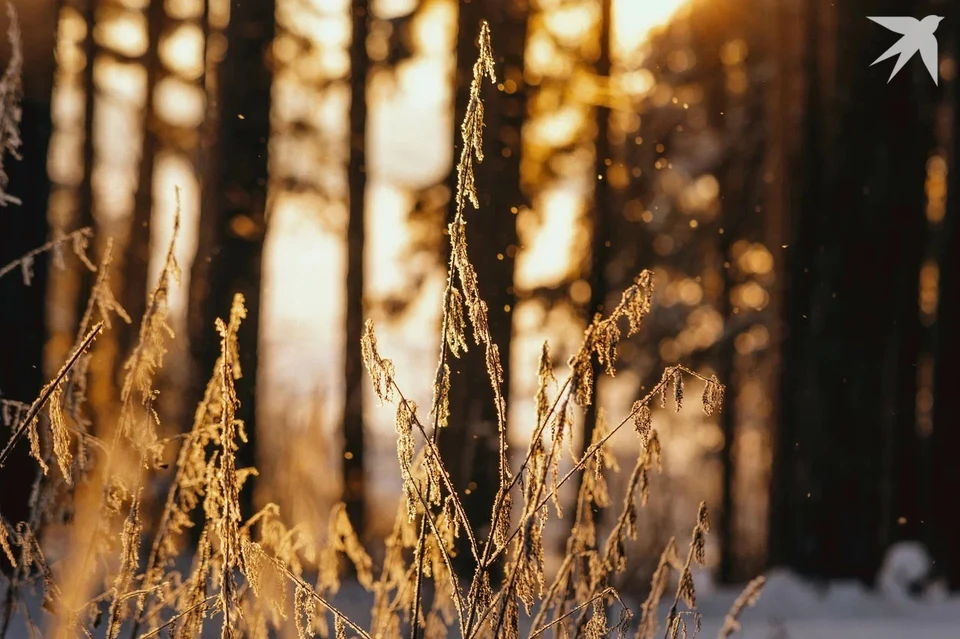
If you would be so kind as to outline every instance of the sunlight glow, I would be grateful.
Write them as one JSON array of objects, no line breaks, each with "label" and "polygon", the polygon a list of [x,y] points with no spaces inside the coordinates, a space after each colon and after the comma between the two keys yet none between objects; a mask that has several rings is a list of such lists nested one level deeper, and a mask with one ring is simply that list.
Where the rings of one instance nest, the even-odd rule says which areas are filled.
[{"label": "sunlight glow", "polygon": [[205,112],[205,97],[202,89],[196,85],[185,82],[174,77],[167,77],[157,82],[154,88],[154,105],[159,116],[170,124],[187,128],[199,126],[202,122]]},{"label": "sunlight glow", "polygon": [[197,235],[196,230],[199,219],[200,194],[198,182],[190,162],[183,156],[170,152],[162,152],[157,155],[153,182],[154,199],[151,222],[151,253],[148,282],[156,282],[165,260],[164,250],[169,246],[172,235],[176,209],[176,188],[180,189],[180,201],[181,229],[175,249],[176,257],[181,270],[181,284],[170,289],[169,298],[171,314],[180,322],[185,316],[189,287],[189,275],[197,247]]},{"label": "sunlight glow", "polygon": [[159,48],[160,58],[167,67],[187,80],[196,80],[203,74],[203,49],[204,45],[202,29],[196,24],[185,23],[180,25],[171,33],[162,38]]},{"label": "sunlight glow", "polygon": [[374,184],[368,189],[367,216],[373,223],[372,228],[388,229],[388,232],[374,232],[369,234],[365,251],[367,279],[365,295],[376,297],[403,291],[407,276],[402,264],[410,257],[405,254],[409,239],[410,227],[405,223],[407,212],[413,203],[412,195],[404,189],[388,184]]},{"label": "sunlight glow", "polygon": [[[94,194],[94,219],[109,232],[114,232],[132,209],[137,175],[137,168],[140,151],[139,142],[142,138],[142,120],[134,105],[98,96],[95,103],[93,124],[95,157],[92,179]],[[118,141],[131,141],[125,144]]]},{"label": "sunlight glow", "polygon": [[430,104],[442,104],[444,100],[449,98],[451,92],[448,83],[443,82],[446,69],[443,61],[438,59],[422,58],[406,62],[399,66],[397,74],[404,92],[416,95],[418,100]]},{"label": "sunlight glow", "polygon": [[558,55],[557,48],[546,32],[538,31],[530,31],[528,38],[525,61],[527,68],[526,73],[531,73],[537,75],[562,76],[572,74],[573,66],[572,61],[568,56]]},{"label": "sunlight glow", "polygon": [[923,265],[920,274],[919,299],[920,310],[926,325],[927,325],[935,319],[939,298],[939,268],[937,263],[932,260],[927,260]]},{"label": "sunlight glow", "polygon": [[738,257],[737,262],[741,270],[746,273],[762,275],[770,272],[773,267],[773,258],[767,247],[760,243],[753,244]]},{"label": "sunlight glow", "polygon": [[[83,177],[82,151],[83,139],[82,129],[78,131],[73,125],[64,125],[62,129],[54,132],[51,137],[50,145],[57,152],[50,152],[48,159],[48,172],[50,179],[58,185],[67,186],[75,186],[79,184]],[[51,209],[55,208],[51,203]]]},{"label": "sunlight glow", "polygon": [[87,31],[86,24],[82,16],[76,10],[66,5],[62,11],[58,26],[58,33],[56,41],[56,54],[59,68],[58,73],[62,80],[64,76],[82,71],[86,61],[82,46]]},{"label": "sunlight glow", "polygon": [[318,304],[320,290],[326,296],[341,295],[343,276],[343,246],[338,236],[324,233],[319,220],[326,215],[342,216],[346,211],[330,209],[331,205],[316,195],[285,193],[277,197],[271,212],[271,228],[266,241],[265,254],[270,257],[265,262],[263,301],[265,311],[262,330],[266,336],[280,336],[297,324],[337,327],[338,305]]},{"label": "sunlight glow", "polygon": [[204,0],[166,0],[164,6],[169,18],[176,20],[198,19],[202,17],[204,8]]},{"label": "sunlight glow", "polygon": [[538,286],[549,286],[562,280],[571,267],[569,256],[578,254],[577,240],[578,228],[581,218],[582,199],[574,190],[567,188],[556,188],[543,194],[537,208],[543,212],[543,222],[528,243],[527,238],[520,239],[527,246],[517,255],[516,286],[528,290]]},{"label": "sunlight glow", "polygon": [[124,102],[129,106],[139,108],[144,104],[146,93],[146,72],[142,66],[134,64],[122,63],[105,57],[96,59],[94,67],[94,77],[98,90],[115,101]]},{"label": "sunlight glow", "polygon": [[[596,23],[599,17],[599,11],[597,5],[577,4],[565,5],[545,14],[545,25],[547,29],[560,43],[570,46],[575,46],[583,40]],[[631,3],[642,4],[636,0],[625,0]]]},{"label": "sunlight glow", "polygon": [[577,105],[570,105],[555,110],[548,114],[544,114],[529,124],[529,135],[540,144],[557,147],[565,146],[573,143],[582,126],[585,114],[582,109],[577,108]]},{"label": "sunlight glow", "polygon": [[654,29],[666,25],[670,20],[689,0],[613,0],[613,28],[612,43],[614,50],[623,53],[634,50],[646,40]]},{"label": "sunlight glow", "polygon": [[755,282],[748,282],[738,286],[733,289],[732,296],[737,306],[744,307],[759,311],[766,307],[769,302],[769,295],[764,288]]},{"label": "sunlight glow", "polygon": [[457,17],[455,5],[447,0],[430,0],[423,5],[418,12],[412,24],[412,38],[417,52],[427,56],[446,56],[455,46],[456,23]]},{"label": "sunlight glow", "polygon": [[145,17],[141,14],[131,11],[125,11],[98,23],[94,29],[94,36],[98,44],[130,57],[140,57],[147,51],[147,26]]},{"label": "sunlight glow", "polygon": [[617,88],[622,92],[635,98],[641,98],[647,95],[656,85],[655,79],[652,73],[646,69],[634,70],[636,71],[625,72],[617,75],[614,79]]},{"label": "sunlight glow", "polygon": [[944,219],[947,191],[947,161],[943,155],[932,155],[927,164],[927,175],[925,183],[925,188],[927,199],[926,215],[929,222],[938,223]]}]

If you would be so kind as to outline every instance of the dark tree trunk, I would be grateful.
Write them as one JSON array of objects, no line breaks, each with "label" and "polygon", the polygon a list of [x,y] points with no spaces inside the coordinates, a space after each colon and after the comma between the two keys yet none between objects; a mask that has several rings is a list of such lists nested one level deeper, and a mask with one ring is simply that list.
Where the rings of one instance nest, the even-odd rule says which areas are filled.
[{"label": "dark tree trunk", "polygon": [[[22,205],[10,204],[0,209],[0,267],[46,242],[48,234],[47,207],[50,185],[47,169],[47,155],[52,126],[51,117],[51,94],[54,66],[52,45],[56,31],[55,14],[30,16],[21,10],[19,14],[22,30],[31,29],[34,36],[50,45],[49,51],[25,51],[21,129],[20,161],[6,154],[4,166],[9,178],[7,193],[21,200]],[[49,256],[41,256],[34,261],[32,282],[26,287],[18,269],[0,280],[0,394],[0,398],[29,403],[36,399],[44,383],[43,356],[46,334],[45,310]],[[20,445],[0,471],[0,482],[5,487],[0,493],[0,512],[8,522],[26,521],[30,482],[18,482],[17,478],[33,477],[37,465],[28,455],[26,445]],[[16,8],[30,10],[23,3]],[[2,64],[9,58],[5,55]]]},{"label": "dark tree trunk", "polygon": [[362,537],[365,525],[364,432],[363,411],[363,359],[360,345],[364,319],[364,271],[366,163],[365,156],[367,112],[366,95],[368,63],[366,44],[369,16],[368,0],[355,0],[352,10],[351,79],[350,143],[348,173],[349,185],[349,213],[346,241],[346,280],[344,378],[345,388],[343,422],[344,450],[342,461],[343,497],[350,521]]},{"label": "dark tree trunk", "polygon": [[[502,386],[504,397],[509,395],[512,328],[512,313],[515,302],[513,279],[517,240],[515,215],[524,202],[520,183],[521,129],[526,111],[523,65],[528,9],[525,0],[475,0],[460,3],[455,120],[455,159],[462,148],[459,126],[466,108],[472,67],[477,55],[475,44],[481,18],[490,23],[498,82],[505,88],[497,92],[486,80],[482,95],[485,103],[484,162],[476,168],[481,211],[466,210],[469,256],[476,269],[481,295],[488,304],[490,335],[499,348],[504,373]],[[463,495],[466,512],[479,537],[483,538],[489,528],[493,505],[499,485],[499,463],[496,407],[485,367],[484,348],[469,337],[470,350],[460,358],[451,360],[450,426],[439,439],[440,448],[458,491]],[[473,574],[473,561],[464,545],[455,559],[462,574]],[[456,183],[455,170],[448,181],[452,194]]]},{"label": "dark tree trunk", "polygon": [[734,493],[737,466],[735,454],[738,419],[737,406],[738,386],[735,345],[737,332],[730,327],[738,321],[737,312],[732,297],[738,279],[732,247],[737,240],[743,239],[748,230],[759,227],[759,221],[751,220],[748,211],[753,209],[748,186],[748,177],[762,172],[759,150],[743,143],[750,133],[746,128],[759,125],[755,119],[744,114],[746,96],[760,89],[752,87],[738,97],[727,90],[727,70],[721,59],[723,44],[733,38],[749,39],[745,16],[720,3],[711,10],[705,8],[692,17],[700,24],[692,29],[700,41],[698,55],[704,58],[699,72],[706,86],[707,121],[725,149],[715,172],[719,185],[719,233],[715,256],[722,283],[718,294],[717,309],[725,323],[724,338],[718,341],[716,352],[716,369],[718,378],[725,387],[724,403],[717,418],[723,435],[723,448],[720,453],[721,469],[721,496],[717,530],[720,548],[719,580],[729,584],[737,579],[736,515]]},{"label": "dark tree trunk", "polygon": [[[960,88],[954,80],[949,86],[953,122],[951,150],[949,160],[949,176],[947,210],[943,224],[939,260],[939,300],[937,310],[934,379],[933,429],[930,450],[932,473],[931,484],[932,506],[929,510],[931,535],[939,572],[947,579],[951,590],[960,590],[960,523],[954,510],[960,498],[960,468],[955,453],[960,447],[960,416],[953,404],[954,396],[960,388],[960,335],[957,330],[960,320],[960,190]],[[960,12],[951,12],[941,26],[952,24],[954,55],[960,47]]]},{"label": "dark tree trunk", "polygon": [[[590,295],[585,318],[588,325],[597,314],[603,314],[608,288],[606,273],[610,259],[611,233],[611,216],[615,215],[613,200],[613,190],[609,183],[609,168],[611,161],[610,127],[611,111],[607,105],[601,104],[596,107],[595,167],[594,197],[590,215],[592,231],[589,277]],[[610,79],[611,69],[612,0],[601,0],[601,20],[598,58],[595,67],[595,72],[599,78]],[[591,401],[585,412],[583,436],[583,451],[589,447],[597,424],[599,387],[604,371],[595,355],[591,361],[594,382],[591,392]],[[595,523],[602,521],[602,511],[598,509],[594,516]],[[577,495],[582,483],[582,472],[577,475]],[[571,517],[570,526],[575,523]]]},{"label": "dark tree trunk", "polygon": [[[77,190],[76,227],[95,226],[95,200],[92,177],[96,159],[94,140],[94,115],[97,91],[94,75],[95,60],[101,50],[93,35],[97,9],[100,0],[86,0],[83,4],[83,13],[87,31],[84,40],[83,46],[86,62],[83,73],[84,101],[84,117],[82,155],[83,169],[81,181]],[[73,302],[75,308],[77,328],[82,319],[96,276],[85,267],[79,266],[79,285],[77,297]]]},{"label": "dark tree trunk", "polygon": [[148,48],[144,58],[147,88],[143,117],[143,139],[138,182],[135,196],[133,213],[125,249],[123,306],[133,320],[131,324],[119,324],[121,356],[119,362],[123,362],[138,340],[140,320],[145,312],[147,290],[154,284],[147,282],[150,255],[151,219],[154,198],[153,181],[156,155],[159,149],[158,130],[159,125],[153,103],[155,87],[161,76],[162,70],[159,58],[159,41],[166,17],[163,0],[151,0],[146,14],[148,25]]},{"label": "dark tree trunk", "polygon": [[[260,320],[261,261],[266,228],[267,185],[268,177],[267,149],[270,130],[270,105],[272,74],[267,57],[275,32],[274,1],[232,3],[230,20],[224,34],[227,46],[225,56],[217,68],[214,93],[216,120],[212,151],[207,155],[208,165],[202,177],[202,204],[197,253],[191,273],[189,328],[192,354],[196,366],[191,405],[197,405],[219,354],[219,341],[214,328],[214,318],[228,318],[234,293],[243,293],[247,312],[238,336],[243,377],[238,383],[237,393],[241,404],[236,416],[245,423],[249,442],[241,446],[237,456],[237,467],[253,466],[255,461],[257,356]],[[246,517],[252,507],[252,481],[248,482],[240,497]]]},{"label": "dark tree trunk", "polygon": [[[45,341],[45,303],[49,256],[41,256],[34,261],[31,285],[25,285],[19,269],[8,273],[0,282],[0,362],[0,398],[29,404],[37,397],[43,384],[43,353]],[[51,126],[49,101],[25,99],[23,103],[21,138],[23,143],[20,162],[7,156],[5,168],[10,179],[8,193],[22,200],[22,206],[10,204],[0,210],[0,266],[7,264],[32,249],[43,245],[47,238],[46,206],[49,187],[46,172],[46,156]],[[17,477],[32,477],[36,463],[28,456],[28,446],[23,445],[17,448],[0,473],[7,490],[0,491],[0,512],[8,521],[19,522],[27,519],[26,505],[29,493],[29,482],[23,483],[20,490],[15,489]]]},{"label": "dark tree trunk", "polygon": [[895,495],[890,484],[914,472],[904,466],[913,456],[895,454],[895,446],[915,446],[916,354],[919,316],[916,291],[924,237],[924,179],[932,132],[922,97],[932,86],[922,64],[908,65],[888,85],[889,65],[870,66],[878,53],[890,46],[889,32],[863,18],[867,15],[903,15],[912,7],[890,2],[857,2],[810,8],[813,21],[835,12],[835,33],[811,33],[807,45],[835,37],[837,62],[831,70],[813,62],[808,68],[806,132],[802,145],[802,170],[798,178],[800,199],[789,249],[780,423],[771,529],[771,561],[816,578],[856,578],[872,584],[904,497]]},{"label": "dark tree trunk", "polygon": [[[795,125],[800,103],[797,78],[801,78],[802,58],[799,52],[803,40],[798,0],[771,5],[768,15],[774,29],[768,33],[775,66],[768,96],[768,143],[773,179],[769,181],[764,206],[766,239],[765,244],[773,252],[775,285],[771,291],[770,313],[776,319],[768,325],[770,340],[770,371],[780,371],[783,359],[781,346],[783,330],[781,319],[784,315],[784,284],[786,273],[782,248],[787,242],[785,234],[791,220],[789,173],[793,165],[796,133],[800,127]],[[772,447],[776,451],[776,425],[783,391],[777,379],[768,381],[768,395],[771,407],[770,421],[774,433]],[[768,506],[776,506],[778,456],[774,455],[773,467],[769,473]],[[772,532],[768,516],[766,542],[763,552],[763,563],[769,563]]]},{"label": "dark tree trunk", "polygon": [[[722,475],[721,480],[721,506],[719,516],[718,534],[720,541],[720,553],[719,580],[726,584],[734,581],[736,565],[734,488],[736,477],[735,449],[737,424],[737,398],[739,387],[737,383],[735,338],[720,340],[717,359],[717,376],[725,387],[725,398],[718,417],[723,437],[723,448],[721,452]],[[718,310],[726,323],[735,321],[734,308],[731,297],[735,283],[730,271],[731,247],[734,234],[737,194],[733,194],[728,198],[725,193],[722,197],[722,218],[724,222],[724,234],[720,243],[719,256],[724,263],[720,265],[723,282]],[[724,185],[730,187],[730,180],[723,180],[720,193],[724,193]]]}]

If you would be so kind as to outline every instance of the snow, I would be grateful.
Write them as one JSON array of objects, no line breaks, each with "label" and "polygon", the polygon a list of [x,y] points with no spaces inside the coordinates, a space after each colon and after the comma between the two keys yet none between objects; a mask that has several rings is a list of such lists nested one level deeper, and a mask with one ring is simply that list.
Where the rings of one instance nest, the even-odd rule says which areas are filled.
[{"label": "snow", "polygon": [[[858,584],[842,582],[823,587],[817,587],[786,571],[774,570],[767,575],[767,584],[756,606],[745,611],[741,617],[742,630],[732,636],[744,639],[916,639],[958,639],[960,635],[960,595],[950,598],[924,597],[909,599],[897,595],[892,599],[879,590],[870,591]],[[702,638],[716,637],[728,610],[740,592],[739,588],[714,586],[705,572],[697,575],[698,607],[703,616]],[[332,603],[363,628],[369,628],[372,596],[354,582],[344,583]],[[221,620],[219,615],[205,624],[204,637],[218,637]],[[672,598],[668,591],[660,605],[661,632]],[[12,639],[27,638],[23,627],[15,622],[8,636]],[[521,616],[521,637],[530,632],[530,620]],[[901,548],[896,550],[895,563],[916,549]],[[38,619],[44,619],[38,601],[31,601],[31,608]],[[632,611],[640,611],[640,601],[624,598]],[[619,611],[613,608],[610,621],[615,621]],[[633,637],[636,617],[627,637]]]},{"label": "snow", "polygon": [[[745,611],[741,617],[742,630],[732,636],[744,639],[902,639],[909,637],[916,639],[958,639],[960,635],[960,597],[937,601],[897,599],[892,601],[878,591],[870,591],[858,584],[841,582],[823,588],[819,588],[786,571],[775,570],[768,574],[768,581],[757,605]],[[716,636],[732,603],[740,593],[740,588],[716,587],[698,580],[698,607],[704,617],[701,637],[711,638]],[[369,596],[354,585],[345,584],[334,603],[348,614],[355,614],[357,622],[364,623],[370,618],[366,606]],[[672,600],[665,596],[660,608],[661,629],[668,612]],[[529,620],[521,618],[521,637],[529,631]],[[639,611],[640,601],[626,600],[632,611]],[[635,624],[626,635],[631,638],[635,632]],[[614,621],[618,611],[612,610],[611,615]]]},{"label": "snow", "polygon": [[[923,567],[917,560],[924,558],[915,545],[892,547],[884,569],[878,577],[878,590],[872,591],[855,582],[838,582],[823,586],[816,586],[787,571],[775,570],[767,575],[767,583],[756,607],[745,611],[741,618],[743,630],[738,636],[748,639],[902,639],[910,636],[926,639],[957,639],[960,635],[960,596],[947,599],[927,594],[911,599],[904,588],[894,590],[891,584],[897,583],[902,569]],[[720,588],[714,594],[699,598],[698,603],[704,616],[704,637],[714,637],[722,624],[725,612],[739,593],[736,589]]]},{"label": "snow", "polygon": [[899,600],[908,595],[908,591],[911,585],[918,583],[928,575],[933,565],[933,561],[923,544],[916,542],[903,542],[893,546],[886,555],[885,560],[878,575],[878,588],[888,599]]}]

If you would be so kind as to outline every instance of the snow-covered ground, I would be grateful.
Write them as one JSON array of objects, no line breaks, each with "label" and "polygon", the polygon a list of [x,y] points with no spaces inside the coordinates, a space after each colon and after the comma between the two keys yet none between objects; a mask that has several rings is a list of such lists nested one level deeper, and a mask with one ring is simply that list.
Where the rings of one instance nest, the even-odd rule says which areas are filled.
[{"label": "snow-covered ground", "polygon": [[[869,591],[857,584],[838,583],[819,589],[790,573],[775,571],[770,574],[764,591],[757,605],[745,611],[741,618],[742,630],[732,636],[749,639],[960,639],[960,597],[928,596],[915,600],[898,594]],[[712,588],[706,580],[698,582],[698,609],[703,614],[702,638],[716,637],[726,614],[739,592],[736,588]],[[333,601],[336,606],[362,627],[369,628],[372,596],[355,583],[345,583]],[[218,637],[221,620],[218,616],[206,624],[204,637]],[[22,625],[14,622],[9,639],[26,639],[27,635]],[[660,608],[661,626],[668,613],[670,599],[665,595]],[[521,634],[526,637],[530,630],[530,620],[521,616]],[[625,599],[633,612],[639,611],[640,602]],[[37,619],[45,619],[38,605],[31,605]],[[627,636],[632,637],[635,631],[636,618]],[[613,622],[619,611],[611,610]],[[449,637],[455,639],[455,630]]]},{"label": "snow-covered ground", "polygon": [[[820,589],[787,572],[775,571],[769,575],[765,589],[757,605],[745,611],[741,618],[742,630],[733,636],[749,639],[960,639],[960,597],[947,598],[930,596],[914,600],[901,595],[882,594],[851,583],[839,583]],[[699,585],[698,608],[703,616],[702,638],[716,637],[729,608],[740,592],[737,588],[711,588],[707,582]],[[345,585],[336,599],[336,604],[363,625],[369,622],[367,610],[368,595],[355,585]],[[661,624],[668,614],[669,604],[665,597],[660,609]],[[631,611],[639,611],[639,602],[628,601]],[[522,631],[529,631],[529,620],[521,621]],[[633,636],[635,626],[626,636]]]},{"label": "snow-covered ground", "polygon": [[[949,599],[932,597],[915,600],[896,594],[872,592],[855,583],[837,583],[819,589],[788,573],[772,572],[757,606],[742,614],[743,631],[738,635],[747,639],[902,639],[908,637],[927,639],[957,639],[960,635],[960,596]],[[719,589],[697,599],[704,617],[703,637],[715,637],[726,613],[739,592],[729,589]]]}]

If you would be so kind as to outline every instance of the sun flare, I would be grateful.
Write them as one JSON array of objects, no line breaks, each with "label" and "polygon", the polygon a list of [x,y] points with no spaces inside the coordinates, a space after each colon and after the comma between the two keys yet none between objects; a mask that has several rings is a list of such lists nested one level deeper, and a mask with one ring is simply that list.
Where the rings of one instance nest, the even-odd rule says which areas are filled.
[{"label": "sun flare", "polygon": [[670,20],[690,0],[613,0],[612,32],[613,46],[616,51],[623,52],[631,51],[646,41],[652,31],[659,27],[666,25]]}]

